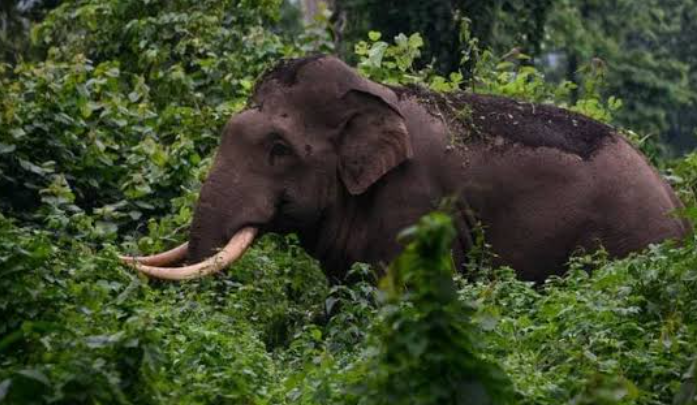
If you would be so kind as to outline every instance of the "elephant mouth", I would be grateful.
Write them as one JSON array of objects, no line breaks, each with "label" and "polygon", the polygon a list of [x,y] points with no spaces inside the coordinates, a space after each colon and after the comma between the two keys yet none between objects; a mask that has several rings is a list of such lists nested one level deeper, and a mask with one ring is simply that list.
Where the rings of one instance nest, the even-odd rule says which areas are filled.
[{"label": "elephant mouth", "polygon": [[188,252],[188,242],[168,251],[150,256],[119,256],[120,260],[149,277],[167,280],[185,280],[199,278],[211,274],[217,273],[239,259],[253,242],[259,231],[258,227],[248,226],[239,230],[231,237],[226,245],[216,254],[195,264],[179,267],[169,267],[184,260]]}]

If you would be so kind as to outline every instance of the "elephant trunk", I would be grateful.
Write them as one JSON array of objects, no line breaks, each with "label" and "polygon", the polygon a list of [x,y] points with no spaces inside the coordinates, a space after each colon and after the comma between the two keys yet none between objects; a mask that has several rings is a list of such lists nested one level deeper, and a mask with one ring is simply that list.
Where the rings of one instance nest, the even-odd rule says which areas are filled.
[{"label": "elephant trunk", "polygon": [[195,263],[201,261],[215,253],[215,251],[225,245],[230,236],[227,226],[227,221],[221,214],[219,207],[215,207],[210,203],[211,199],[209,194],[211,189],[206,182],[201,192],[200,197],[196,207],[190,227],[189,242],[189,249],[187,254],[187,258],[190,263]]},{"label": "elephant trunk", "polygon": [[[202,191],[191,226],[190,240],[174,249],[156,255],[135,257],[121,256],[121,260],[147,276],[160,279],[177,280],[192,279],[219,272],[238,259],[252,243],[258,232],[256,227],[248,226],[237,229],[233,235],[229,234],[229,225],[225,218],[221,218],[219,207],[215,207],[208,201],[216,201],[216,189],[212,182],[207,182]],[[193,264],[183,267],[166,267],[186,259]]]}]

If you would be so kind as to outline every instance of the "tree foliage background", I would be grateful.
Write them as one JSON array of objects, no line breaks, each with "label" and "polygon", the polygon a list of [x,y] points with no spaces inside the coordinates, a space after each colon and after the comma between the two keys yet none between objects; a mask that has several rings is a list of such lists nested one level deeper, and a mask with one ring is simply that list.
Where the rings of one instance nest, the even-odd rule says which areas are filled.
[{"label": "tree foliage background", "polygon": [[669,161],[645,135],[690,132],[694,81],[694,8],[689,0],[639,3],[556,0],[548,2],[436,2],[434,7],[377,8],[392,4],[353,0],[335,3],[346,12],[342,41],[336,44],[338,20],[325,13],[307,28],[298,23],[298,9],[279,0],[67,0],[59,2],[2,1],[0,75],[0,403],[19,404],[133,403],[378,404],[389,403],[694,404],[697,360],[697,247],[693,238],[678,246],[666,243],[624,260],[610,261],[601,254],[576,258],[568,275],[536,287],[516,280],[512,270],[489,267],[485,244],[474,250],[477,273],[453,279],[447,248],[453,229],[444,213],[430,215],[404,234],[405,254],[393,264],[387,278],[378,283],[367,266],[355,265],[356,284],[330,287],[318,267],[298,246],[294,236],[267,235],[222,277],[177,284],[148,281],[117,262],[117,251],[155,252],[184,240],[197,192],[208,168],[223,123],[244,105],[257,76],[280,58],[334,50],[348,53],[363,75],[392,84],[415,83],[442,92],[472,90],[561,105],[615,125],[636,129],[626,135],[651,156],[687,204],[686,216],[696,218],[697,154]]},{"label": "tree foliage background", "polygon": [[[696,146],[695,133],[697,129],[694,114],[697,97],[695,46],[697,35],[697,4],[692,0],[647,1],[619,0],[551,0],[529,1],[505,0],[438,0],[423,2],[411,2],[364,0],[339,0],[337,16],[343,42],[340,47],[346,57],[352,53],[352,44],[372,30],[380,31],[390,38],[402,32],[421,32],[426,43],[423,63],[434,63],[438,70],[447,73],[461,68],[467,77],[471,73],[472,63],[460,65],[463,51],[467,52],[470,46],[469,37],[477,38],[479,47],[492,49],[499,54],[504,54],[514,49],[532,57],[524,63],[534,65],[548,74],[548,78],[557,83],[566,80],[579,84],[583,70],[603,68],[605,75],[604,97],[614,95],[623,101],[625,106],[618,115],[617,123],[660,140],[673,152],[683,153]],[[463,24],[469,28],[470,36],[461,36]]]},{"label": "tree foliage background", "polygon": [[[463,53],[469,54],[472,38],[476,38],[480,49],[491,49],[502,55],[514,49],[532,57],[524,63],[533,64],[546,73],[549,80],[559,83],[563,80],[580,83],[579,75],[585,70],[602,66],[605,70],[605,97],[612,95],[623,101],[625,106],[617,117],[618,123],[660,141],[665,153],[681,154],[697,146],[695,135],[697,124],[693,113],[697,99],[695,38],[697,34],[697,4],[692,0],[651,0],[639,2],[628,0],[541,0],[529,1],[507,0],[435,0],[424,2],[411,2],[364,0],[293,1],[285,0],[281,9],[282,20],[272,25],[283,28],[272,30],[283,35],[298,36],[302,28],[301,5],[312,2],[312,10],[321,9],[320,3],[328,4],[332,11],[332,33],[337,50],[343,57],[355,61],[352,47],[372,30],[381,31],[388,39],[402,33],[421,32],[425,42],[423,56],[418,62],[422,66],[431,62],[443,74],[460,69],[469,78],[474,61],[461,64]],[[39,20],[46,12],[60,4],[60,0],[7,0],[0,7],[0,47],[4,52],[0,59],[13,62],[18,56],[29,57],[28,27],[30,22]]]}]

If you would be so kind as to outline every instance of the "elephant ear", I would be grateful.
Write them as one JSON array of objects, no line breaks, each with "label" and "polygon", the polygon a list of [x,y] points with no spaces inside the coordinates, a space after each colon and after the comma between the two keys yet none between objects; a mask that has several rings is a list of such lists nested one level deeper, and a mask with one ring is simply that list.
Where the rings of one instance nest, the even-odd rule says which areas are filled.
[{"label": "elephant ear", "polygon": [[354,195],[362,194],[385,174],[411,157],[413,153],[405,121],[397,107],[382,97],[362,90],[350,90],[341,98],[353,112],[344,126],[339,136],[338,146],[339,160],[339,176],[349,192]]}]

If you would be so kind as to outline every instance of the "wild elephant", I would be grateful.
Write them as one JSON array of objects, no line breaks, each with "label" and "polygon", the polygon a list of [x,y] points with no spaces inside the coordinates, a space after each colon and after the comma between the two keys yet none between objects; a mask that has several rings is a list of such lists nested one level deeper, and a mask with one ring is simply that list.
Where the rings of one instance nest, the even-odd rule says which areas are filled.
[{"label": "wild elephant", "polygon": [[[580,247],[589,250],[602,246],[617,258],[668,238],[681,238],[691,231],[689,224],[672,213],[682,207],[671,188],[629,142],[610,126],[562,109],[504,98],[462,92],[444,95],[416,87],[390,87],[367,80],[335,57],[320,56],[284,61],[261,78],[246,109],[231,118],[223,130],[221,142],[210,173],[202,189],[190,230],[189,242],[165,254],[124,259],[148,275],[166,279],[186,279],[218,271],[240,256],[257,235],[268,232],[297,233],[304,248],[319,260],[331,281],[342,282],[352,262],[387,263],[401,250],[395,236],[446,198],[452,200],[458,235],[452,249],[455,262],[462,265],[473,242],[472,232],[479,223],[500,264],[511,265],[522,279],[540,281],[553,274],[561,274],[571,254]],[[162,267],[184,259],[197,264],[181,267]]]}]

